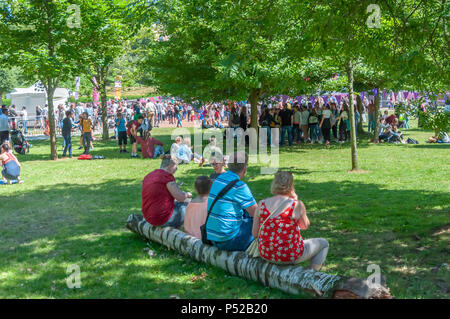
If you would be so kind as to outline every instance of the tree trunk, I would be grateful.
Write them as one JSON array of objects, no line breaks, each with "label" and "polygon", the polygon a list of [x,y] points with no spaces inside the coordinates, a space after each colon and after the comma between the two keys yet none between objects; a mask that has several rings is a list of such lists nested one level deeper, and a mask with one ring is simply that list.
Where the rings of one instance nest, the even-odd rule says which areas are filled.
[{"label": "tree trunk", "polygon": [[156,242],[190,257],[198,261],[207,263],[221,268],[234,275],[257,281],[266,286],[279,289],[289,294],[298,294],[302,291],[313,292],[321,297],[344,298],[391,298],[389,289],[379,284],[373,284],[369,286],[366,280],[332,275],[319,272],[296,265],[280,265],[272,264],[260,258],[251,258],[244,252],[233,251],[233,252],[220,250],[215,247],[203,244],[202,241],[172,227],[155,227],[146,222],[142,215],[131,214],[127,220],[126,227],[135,233],[145,238]]},{"label": "tree trunk", "polygon": [[107,107],[106,82],[106,78],[102,79],[101,92],[101,103],[102,113],[103,133],[102,140],[104,141],[108,141],[109,139],[109,132],[107,118]]},{"label": "tree trunk", "polygon": [[375,124],[374,127],[374,131],[373,142],[375,143],[379,143],[379,137],[378,135],[380,122],[379,124],[379,117],[381,98],[380,89],[381,88],[377,87],[377,94],[375,98],[374,107],[374,120]]},{"label": "tree trunk", "polygon": [[56,139],[56,129],[55,124],[54,109],[53,100],[54,92],[56,88],[51,85],[51,80],[49,80],[48,83],[47,97],[48,109],[49,131],[51,152],[51,160],[56,160],[58,159]]},{"label": "tree trunk", "polygon": [[360,169],[358,167],[357,148],[356,134],[355,121],[354,103],[353,96],[353,67],[352,62],[350,59],[348,62],[347,68],[349,95],[349,110],[350,132],[350,142],[351,146],[352,164],[352,171]]},{"label": "tree trunk", "polygon": [[359,121],[357,129],[359,134],[364,133],[362,117],[363,111],[363,106],[362,101],[360,95],[357,95],[356,100],[357,108],[361,116],[361,120]]},{"label": "tree trunk", "polygon": [[250,127],[254,128],[258,131],[258,101],[260,98],[260,91],[259,89],[255,89],[251,91],[249,98],[250,103],[251,107],[251,120]]}]

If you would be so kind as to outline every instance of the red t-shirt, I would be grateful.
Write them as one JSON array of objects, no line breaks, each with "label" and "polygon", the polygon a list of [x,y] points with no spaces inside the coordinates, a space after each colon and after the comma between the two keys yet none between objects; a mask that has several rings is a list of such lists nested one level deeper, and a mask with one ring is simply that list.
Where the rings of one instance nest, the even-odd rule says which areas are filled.
[{"label": "red t-shirt", "polygon": [[134,127],[135,132],[137,132],[137,131],[140,126],[139,122],[136,119],[134,122],[133,120],[127,129],[127,135],[130,136],[131,134],[131,127]]},{"label": "red t-shirt", "polygon": [[173,175],[161,169],[157,169],[146,176],[143,181],[142,186],[142,210],[144,217],[151,225],[158,226],[165,224],[170,218],[173,212],[175,206],[174,202],[174,198],[170,193],[166,185],[167,183],[175,181],[175,179]]},{"label": "red t-shirt", "polygon": [[136,137],[137,143],[141,144],[142,148],[142,154],[143,158],[153,158],[155,149],[155,145],[158,145],[163,146],[162,142],[154,138],[150,137],[149,139],[145,140],[140,137]]},{"label": "red t-shirt", "polygon": [[395,121],[393,120],[397,118],[395,114],[390,115],[389,117],[387,117],[385,121],[387,122],[385,123],[392,124],[393,121]]}]

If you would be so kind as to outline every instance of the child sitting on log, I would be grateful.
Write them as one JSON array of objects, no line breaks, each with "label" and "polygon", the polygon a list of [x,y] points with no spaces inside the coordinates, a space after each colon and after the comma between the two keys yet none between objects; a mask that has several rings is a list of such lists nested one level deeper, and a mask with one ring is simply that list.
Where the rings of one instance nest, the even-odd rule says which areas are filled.
[{"label": "child sitting on log", "polygon": [[198,176],[195,181],[195,189],[198,195],[198,196],[191,201],[186,208],[184,223],[184,229],[186,233],[192,236],[200,239],[201,235],[200,226],[205,224],[207,215],[207,207],[208,197],[212,183],[212,181],[209,177],[205,176]]}]

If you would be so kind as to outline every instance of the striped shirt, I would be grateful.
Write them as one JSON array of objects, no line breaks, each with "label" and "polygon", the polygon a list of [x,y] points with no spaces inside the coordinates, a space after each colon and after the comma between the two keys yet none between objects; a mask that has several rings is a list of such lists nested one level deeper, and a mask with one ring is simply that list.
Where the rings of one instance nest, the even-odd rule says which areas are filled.
[{"label": "striped shirt", "polygon": [[[221,242],[229,240],[236,236],[239,231],[242,222],[244,211],[243,210],[256,204],[256,202],[248,186],[244,182],[239,181],[220,199],[215,204],[208,219],[206,227],[207,233],[207,239],[216,242]],[[211,188],[208,199],[207,207],[208,211],[215,198],[222,189],[231,182],[239,178],[239,176],[231,171],[227,171],[216,178]]]}]

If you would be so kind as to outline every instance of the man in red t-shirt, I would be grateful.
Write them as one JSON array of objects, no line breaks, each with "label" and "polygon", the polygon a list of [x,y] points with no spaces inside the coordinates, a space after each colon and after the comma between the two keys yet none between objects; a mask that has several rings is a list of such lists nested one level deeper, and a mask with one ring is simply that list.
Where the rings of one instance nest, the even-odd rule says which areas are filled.
[{"label": "man in red t-shirt", "polygon": [[144,178],[142,186],[142,212],[147,222],[154,226],[168,226],[178,228],[184,223],[185,210],[188,203],[185,203],[186,199],[192,198],[192,194],[188,192],[183,192],[176,183],[173,175],[177,169],[177,160],[165,155],[162,161],[160,168],[150,173]]}]

